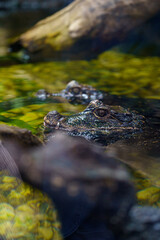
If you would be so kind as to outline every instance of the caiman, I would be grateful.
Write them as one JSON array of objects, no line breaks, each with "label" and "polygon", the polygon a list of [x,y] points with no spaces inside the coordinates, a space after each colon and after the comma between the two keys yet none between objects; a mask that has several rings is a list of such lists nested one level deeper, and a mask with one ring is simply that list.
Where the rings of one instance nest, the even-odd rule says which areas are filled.
[{"label": "caiman", "polygon": [[104,93],[101,91],[97,90],[93,87],[89,85],[78,84],[80,83],[76,82],[78,81],[72,80],[67,85],[65,89],[58,93],[50,93],[48,92],[44,89],[40,89],[36,94],[36,95],[39,99],[44,100],[48,98],[61,97],[67,99],[70,103],[81,104],[88,104],[91,100],[95,100],[97,99],[102,100],[104,97]]},{"label": "caiman", "polygon": [[113,95],[108,92],[105,92],[97,89],[89,85],[87,85],[81,84],[74,80],[71,80],[67,85],[65,89],[58,93],[50,93],[48,92],[44,89],[40,89],[36,94],[37,97],[41,100],[45,100],[47,99],[51,101],[55,101],[58,96],[61,103],[65,98],[69,103],[74,104],[81,104],[86,105],[90,103],[90,101],[95,100],[100,100],[104,103],[108,105],[119,105],[123,107],[138,111],[139,113],[144,115],[148,118],[151,117],[151,118],[155,117],[155,121],[160,118],[160,101],[158,100],[149,99],[137,98],[129,98],[125,96]]},{"label": "caiman", "polygon": [[47,114],[44,119],[44,125],[46,134],[52,135],[52,131],[57,130],[65,131],[72,136],[81,136],[89,140],[99,141],[104,141],[105,145],[112,143],[120,139],[128,138],[133,135],[137,132],[142,131],[143,126],[145,122],[145,118],[141,115],[138,115],[135,111],[130,111],[120,106],[111,106],[103,104],[100,100],[92,100],[85,110],[79,113],[70,116],[66,116],[62,115],[56,111],[52,111]]},{"label": "caiman", "polygon": [[100,143],[105,146],[107,146],[107,150],[112,152],[115,158],[117,158],[124,162],[128,165],[144,174],[151,179],[156,186],[160,187],[159,170],[160,166],[159,162],[160,152],[160,123],[154,123],[155,119],[148,119],[134,111],[131,111],[120,106],[111,106],[103,104],[100,100],[91,101],[84,111],[73,115],[67,116],[62,115],[55,111],[52,111],[47,114],[44,119],[45,139],[48,140],[52,138],[57,130],[69,134],[67,135],[84,137],[85,139]]},{"label": "caiman", "polygon": [[[127,173],[120,163],[117,162],[113,156],[107,155],[103,152],[101,147],[91,144],[81,138],[70,138],[66,136],[56,136],[44,146],[39,147],[30,153],[25,152],[14,158],[15,162],[7,162],[5,167],[14,171],[15,165],[20,172],[22,179],[48,193],[57,207],[62,225],[62,232],[65,239],[68,240],[79,239],[80,236],[86,239],[98,239],[119,240],[143,240],[156,240],[160,238],[159,228],[160,220],[160,209],[151,207],[139,207],[136,205],[134,188],[130,182]],[[89,123],[86,119],[92,119],[91,123],[95,124],[92,132],[101,127],[100,132],[104,130],[102,124],[108,120],[108,124],[104,125],[108,128],[109,137],[112,130],[114,131],[113,138],[118,134],[119,138],[128,138],[142,131],[145,121],[144,117],[117,106],[114,110],[110,107],[97,100],[91,102],[87,108],[80,114],[82,123],[78,125],[83,129],[86,125],[89,130]],[[61,124],[63,117],[57,118],[60,123],[55,121],[55,125],[60,129]],[[69,117],[67,117],[66,127],[73,125],[74,121],[69,121]],[[8,144],[3,147],[3,152],[7,153]],[[9,153],[12,157],[12,149],[9,149]],[[124,130],[125,134],[120,135]],[[76,120],[78,117],[72,118]],[[108,144],[113,141],[112,139]]]},{"label": "caiman", "polygon": [[[160,238],[159,228],[160,222],[160,211],[158,208],[146,207],[144,208],[135,206],[135,196],[133,187],[129,181],[127,174],[120,164],[116,162],[113,156],[104,154],[101,147],[91,145],[85,140],[74,140],[66,136],[60,137],[56,136],[53,141],[51,140],[47,145],[27,154],[21,155],[15,158],[15,162],[20,172],[23,179],[35,186],[48,193],[58,209],[62,225],[62,233],[66,240],[83,239],[132,240],[134,239],[139,240],[156,240]],[[54,111],[50,112],[45,118],[45,126],[46,130],[61,130],[66,132],[73,136],[81,136],[91,140],[98,140],[102,135],[102,140],[105,140],[108,145],[122,139],[136,139],[137,135],[145,133],[146,122],[145,118],[133,111],[131,111],[119,106],[109,106],[104,104],[98,100],[93,100],[83,112],[70,116],[63,116]]]}]

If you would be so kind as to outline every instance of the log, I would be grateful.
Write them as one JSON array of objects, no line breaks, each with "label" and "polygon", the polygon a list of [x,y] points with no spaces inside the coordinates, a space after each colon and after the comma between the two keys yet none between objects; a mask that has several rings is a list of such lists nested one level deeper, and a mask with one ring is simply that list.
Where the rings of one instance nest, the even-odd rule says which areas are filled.
[{"label": "log", "polygon": [[55,58],[60,57],[62,53],[64,57],[71,53],[73,57],[83,57],[86,53],[94,51],[98,49],[101,51],[111,42],[123,39],[131,30],[138,26],[157,13],[160,9],[160,0],[93,0],[76,0],[60,11],[45,19],[40,21],[36,25],[16,39],[11,46],[11,50],[18,50],[21,48],[25,48],[32,57],[39,56]]}]

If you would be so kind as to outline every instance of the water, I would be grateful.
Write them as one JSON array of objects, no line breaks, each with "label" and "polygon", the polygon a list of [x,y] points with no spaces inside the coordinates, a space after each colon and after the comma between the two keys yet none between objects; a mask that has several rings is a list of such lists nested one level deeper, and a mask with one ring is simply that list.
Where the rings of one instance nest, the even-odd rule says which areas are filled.
[{"label": "water", "polygon": [[81,83],[86,83],[95,87],[100,90],[106,91],[116,95],[124,95],[128,97],[142,97],[154,99],[160,99],[160,67],[159,69],[160,61],[159,57],[137,57],[133,55],[125,54],[113,51],[109,51],[100,55],[97,60],[85,61],[77,61],[40,63],[8,66],[0,68],[0,76],[1,80],[0,85],[0,108],[1,114],[0,121],[9,123],[21,127],[25,127],[35,132],[43,122],[43,118],[48,111],[53,110],[57,110],[63,114],[74,113],[84,109],[84,106],[75,106],[68,103],[45,102],[41,102],[36,99],[35,95],[38,90],[42,88],[52,92],[58,92],[65,88],[67,83],[74,78]]},{"label": "water", "polygon": [[[45,16],[44,12],[33,18],[33,14],[25,26],[21,24],[15,29],[16,21],[12,21],[14,16],[10,16],[7,24],[3,25],[7,18],[3,18],[0,27],[0,40],[1,38],[0,50],[0,124],[6,124],[16,126],[30,130],[35,134],[42,137],[43,127],[43,118],[50,110],[56,110],[62,114],[69,114],[76,113],[83,110],[86,107],[82,105],[71,105],[65,100],[55,99],[52,101],[47,100],[43,101],[37,99],[35,95],[38,90],[42,88],[52,92],[58,92],[65,88],[67,83],[73,79],[92,86],[115,95],[121,95],[131,98],[143,98],[156,100],[160,100],[160,59],[159,54],[156,50],[158,43],[155,41],[148,40],[148,42],[136,37],[133,42],[128,38],[128,43],[121,44],[117,47],[100,54],[97,58],[89,61],[84,60],[68,61],[59,61],[35,63],[34,64],[28,63],[22,64],[16,57],[7,55],[7,39],[16,35],[24,31],[38,19]],[[130,169],[132,173],[133,179],[139,192],[137,193],[140,203],[144,204],[148,203],[152,205],[159,205],[160,197],[160,189],[156,186],[152,186],[149,180],[145,178],[140,174]]]}]

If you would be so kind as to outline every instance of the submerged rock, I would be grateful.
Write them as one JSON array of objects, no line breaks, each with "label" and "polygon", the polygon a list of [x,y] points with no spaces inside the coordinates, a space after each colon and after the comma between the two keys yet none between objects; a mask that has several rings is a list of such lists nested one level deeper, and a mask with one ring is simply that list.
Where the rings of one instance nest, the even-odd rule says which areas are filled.
[{"label": "submerged rock", "polygon": [[103,152],[102,148],[92,144],[81,138],[73,138],[62,135],[56,135],[54,139],[46,144],[46,146],[36,150],[29,155],[25,155],[16,161],[18,167],[24,180],[46,192],[51,197],[57,208],[62,222],[62,230],[65,237],[77,233],[76,229],[80,227],[82,229],[89,223],[99,226],[99,224],[105,223],[105,234],[109,233],[108,238],[121,240],[126,239],[132,240],[136,239],[140,240],[145,239],[150,240],[155,239],[160,237],[158,229],[158,224],[160,224],[160,215],[159,208],[135,206],[135,191],[129,179],[129,175],[119,162],[109,155]]},{"label": "submerged rock", "polygon": [[30,132],[29,130],[16,127],[10,126],[4,124],[2,125],[1,123],[0,128],[0,140],[5,141],[11,142],[12,140],[15,143],[17,143],[22,146],[26,148],[29,148],[36,147],[42,144],[41,140]]},{"label": "submerged rock", "polygon": [[[24,153],[18,158],[12,159],[18,168],[23,180],[47,193],[53,201],[59,213],[60,219],[62,223],[62,232],[64,236],[75,236],[80,229],[90,226],[92,230],[94,225],[94,231],[103,225],[103,231],[105,238],[107,235],[109,239],[128,240],[140,240],[144,239],[151,240],[160,238],[159,228],[160,220],[159,208],[136,206],[136,198],[134,189],[129,179],[129,175],[122,165],[112,156],[105,153],[101,147],[88,143],[84,138],[74,138],[63,135],[56,135],[53,139],[44,146],[42,146],[30,152]],[[19,198],[14,202],[14,196],[19,196],[13,192],[8,197],[13,204],[18,204]],[[3,184],[6,191],[14,186]],[[5,205],[9,207],[12,217],[13,207]],[[23,206],[17,209],[30,209],[27,207]]]}]

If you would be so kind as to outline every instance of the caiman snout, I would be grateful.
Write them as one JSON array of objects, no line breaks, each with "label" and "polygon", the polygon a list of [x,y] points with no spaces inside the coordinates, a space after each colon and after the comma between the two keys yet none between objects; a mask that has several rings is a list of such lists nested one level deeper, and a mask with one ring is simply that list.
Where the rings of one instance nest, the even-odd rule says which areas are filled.
[{"label": "caiman snout", "polygon": [[56,111],[50,111],[44,118],[44,126],[48,126],[52,127],[53,125],[53,127],[57,126],[58,123],[61,118],[63,118],[63,116],[61,114]]}]

